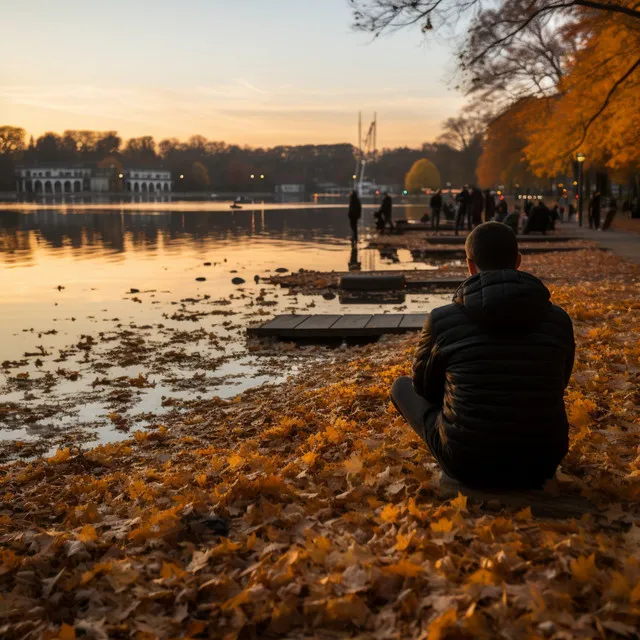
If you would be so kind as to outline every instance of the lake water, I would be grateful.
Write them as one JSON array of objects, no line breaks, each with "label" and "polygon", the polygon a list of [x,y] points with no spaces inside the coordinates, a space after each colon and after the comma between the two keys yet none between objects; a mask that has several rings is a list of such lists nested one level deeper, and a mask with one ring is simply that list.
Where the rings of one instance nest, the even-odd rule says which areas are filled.
[{"label": "lake water", "polygon": [[[189,398],[213,396],[230,397],[251,386],[282,379],[294,372],[304,358],[331,358],[331,351],[311,346],[293,349],[288,345],[249,344],[244,334],[248,324],[282,312],[355,313],[427,311],[443,301],[441,296],[408,295],[402,305],[341,305],[339,299],[326,300],[319,296],[290,295],[288,290],[253,280],[282,268],[346,271],[351,257],[350,233],[345,207],[257,207],[233,211],[207,205],[147,204],[142,205],[86,207],[13,207],[0,210],[0,301],[2,316],[0,335],[0,440],[27,442],[46,441],[48,450],[57,448],[71,432],[78,441],[104,442],[126,437],[129,430],[154,423],[163,412],[174,410]],[[408,250],[389,256],[366,248],[373,209],[365,209],[358,255],[363,270],[429,268],[413,262]],[[421,211],[396,208],[395,216],[419,217]],[[247,283],[237,287],[230,280],[241,276]]]}]

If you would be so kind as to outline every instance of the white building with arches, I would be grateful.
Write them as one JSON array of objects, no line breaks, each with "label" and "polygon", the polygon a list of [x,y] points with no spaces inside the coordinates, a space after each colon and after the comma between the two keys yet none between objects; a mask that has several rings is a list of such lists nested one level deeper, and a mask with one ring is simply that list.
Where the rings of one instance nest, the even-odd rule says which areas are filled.
[{"label": "white building with arches", "polygon": [[167,193],[172,191],[171,171],[151,169],[146,170],[140,169],[129,169],[124,171],[125,191],[141,193]]},{"label": "white building with arches", "polygon": [[21,167],[16,170],[16,189],[19,194],[40,194],[45,195],[118,191],[147,194],[171,192],[173,184],[170,171],[153,169],[129,169],[119,172],[116,168],[48,166],[44,165],[36,167]]},{"label": "white building with arches", "polygon": [[90,190],[91,168],[55,167],[42,166],[33,168],[20,168],[16,170],[17,188],[18,193],[62,194],[67,193],[77,193]]}]

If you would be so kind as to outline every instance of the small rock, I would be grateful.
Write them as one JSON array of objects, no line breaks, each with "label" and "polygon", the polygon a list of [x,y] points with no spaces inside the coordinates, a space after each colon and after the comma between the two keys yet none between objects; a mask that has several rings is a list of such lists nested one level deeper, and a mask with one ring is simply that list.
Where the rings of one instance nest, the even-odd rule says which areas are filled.
[{"label": "small rock", "polygon": [[232,283],[236,285],[244,284],[245,282],[245,280],[243,278],[239,277],[235,277],[232,279]]},{"label": "small rock", "polygon": [[131,294],[135,294],[140,292],[140,290],[136,288],[131,288],[129,292]]},{"label": "small rock", "polygon": [[237,270],[230,270],[230,273],[237,273]]},{"label": "small rock", "polygon": [[254,279],[255,283],[258,283],[260,279],[260,276],[256,275],[254,275]]},{"label": "small rock", "polygon": [[196,281],[201,281],[199,282],[206,281],[206,278],[204,277],[198,277],[197,276]]},{"label": "small rock", "polygon": [[276,272],[281,273],[285,273],[289,271],[289,268],[279,267],[275,269]]},{"label": "small rock", "polygon": [[210,262],[204,262],[203,265],[206,266],[210,266],[213,264]]},{"label": "small rock", "polygon": [[326,292],[322,294],[322,297],[327,300],[332,300],[336,298],[336,296],[334,293],[330,292]]}]

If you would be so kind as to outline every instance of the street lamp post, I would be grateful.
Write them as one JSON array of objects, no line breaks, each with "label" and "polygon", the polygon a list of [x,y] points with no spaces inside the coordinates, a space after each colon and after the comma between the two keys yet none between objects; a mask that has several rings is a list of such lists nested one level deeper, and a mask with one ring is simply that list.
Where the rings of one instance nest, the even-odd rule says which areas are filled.
[{"label": "street lamp post", "polygon": [[578,218],[579,226],[583,226],[583,164],[586,159],[586,155],[580,152],[576,155],[576,159],[579,165],[578,184]]}]

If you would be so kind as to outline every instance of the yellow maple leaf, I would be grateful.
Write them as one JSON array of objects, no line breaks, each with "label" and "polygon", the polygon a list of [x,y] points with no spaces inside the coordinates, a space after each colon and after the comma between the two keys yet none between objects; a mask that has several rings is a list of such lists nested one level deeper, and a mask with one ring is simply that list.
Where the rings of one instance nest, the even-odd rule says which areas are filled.
[{"label": "yellow maple leaf", "polygon": [[246,542],[246,545],[247,549],[252,550],[255,546],[257,542],[257,536],[255,532],[252,532],[252,533],[249,537]]},{"label": "yellow maple leaf", "polygon": [[431,530],[435,532],[442,533],[449,532],[453,529],[453,524],[452,520],[446,518],[442,518],[436,522],[432,522],[430,525]]},{"label": "yellow maple leaf", "polygon": [[76,640],[76,636],[75,627],[67,624],[63,623],[58,634],[58,640]]},{"label": "yellow maple leaf", "polygon": [[384,568],[387,573],[391,573],[405,577],[415,577],[423,572],[423,567],[411,561],[403,559],[395,563]]},{"label": "yellow maple leaf", "polygon": [[385,506],[381,511],[380,516],[383,522],[390,523],[396,522],[400,513],[400,508],[390,503]]},{"label": "yellow maple leaf", "polygon": [[358,455],[354,453],[349,459],[344,461],[344,466],[347,472],[351,474],[358,474],[363,468],[363,463],[361,459]]},{"label": "yellow maple leaf", "polygon": [[244,463],[245,459],[241,456],[237,454],[233,453],[227,458],[227,462],[231,468],[236,468],[240,466]]},{"label": "yellow maple leaf", "polygon": [[91,524],[86,524],[81,530],[77,536],[77,539],[83,542],[89,542],[94,541],[99,537],[96,530]]},{"label": "yellow maple leaf", "polygon": [[399,532],[396,537],[396,543],[395,548],[399,551],[405,551],[410,545],[413,539],[413,532],[406,536]]},{"label": "yellow maple leaf", "polygon": [[315,452],[311,451],[302,456],[302,461],[306,464],[310,466],[312,466],[316,460],[318,456],[319,455]]},{"label": "yellow maple leaf", "polygon": [[467,506],[467,497],[460,492],[459,491],[457,497],[451,501],[451,506],[460,511],[466,510]]},{"label": "yellow maple leaf", "polygon": [[515,514],[513,518],[517,521],[524,522],[532,521],[533,517],[530,505]]},{"label": "yellow maple leaf", "polygon": [[177,578],[181,578],[185,576],[186,572],[177,565],[173,563],[169,562],[163,562],[160,574],[161,578],[168,579],[175,577]]},{"label": "yellow maple leaf", "polygon": [[69,448],[65,448],[63,449],[59,449],[56,454],[46,460],[50,464],[59,464],[65,462],[70,459],[71,453]]},{"label": "yellow maple leaf", "polygon": [[453,608],[446,611],[431,622],[428,628],[428,633],[427,640],[444,640],[449,637],[449,632],[457,623],[457,610]]},{"label": "yellow maple leaf", "polygon": [[334,444],[340,442],[342,436],[339,430],[334,427],[330,425],[326,428],[325,433],[326,439],[330,442]]},{"label": "yellow maple leaf", "polygon": [[[608,588],[608,595],[614,599],[619,600],[626,600],[630,593],[630,586],[626,577],[622,574],[614,570],[611,575],[611,581]],[[640,589],[639,594],[640,596]]]},{"label": "yellow maple leaf", "polygon": [[570,562],[570,568],[575,581],[581,584],[586,584],[597,576],[598,572],[595,562],[595,554],[592,554],[588,557],[580,556]]}]

